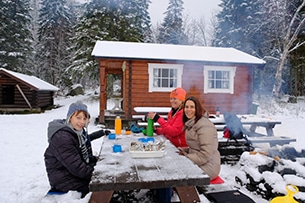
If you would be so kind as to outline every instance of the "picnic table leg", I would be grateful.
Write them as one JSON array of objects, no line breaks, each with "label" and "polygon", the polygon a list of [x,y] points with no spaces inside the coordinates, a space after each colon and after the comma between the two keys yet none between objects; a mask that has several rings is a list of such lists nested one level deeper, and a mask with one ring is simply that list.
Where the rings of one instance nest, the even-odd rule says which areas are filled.
[{"label": "picnic table leg", "polygon": [[181,187],[176,187],[176,190],[177,192],[181,203],[191,203],[200,202],[200,198],[199,197],[196,189],[195,186],[183,186]]},{"label": "picnic table leg", "polygon": [[274,136],[273,129],[275,126],[275,124],[267,124],[266,129],[266,131],[268,136]]},{"label": "picnic table leg", "polygon": [[273,129],[273,128],[266,127],[266,132],[268,136],[274,136]]},{"label": "picnic table leg", "polygon": [[114,191],[101,191],[97,192],[92,192],[92,194],[90,198],[89,203],[109,203],[113,194]]},{"label": "picnic table leg", "polygon": [[250,132],[255,132],[257,127],[257,125],[255,124],[251,124],[250,129],[249,128]]},{"label": "picnic table leg", "polygon": [[[267,135],[268,136],[274,136],[273,129],[275,125],[273,124],[266,124],[261,126],[265,127]],[[255,132],[257,127],[257,126],[256,124],[252,124],[250,127],[250,132]]]}]

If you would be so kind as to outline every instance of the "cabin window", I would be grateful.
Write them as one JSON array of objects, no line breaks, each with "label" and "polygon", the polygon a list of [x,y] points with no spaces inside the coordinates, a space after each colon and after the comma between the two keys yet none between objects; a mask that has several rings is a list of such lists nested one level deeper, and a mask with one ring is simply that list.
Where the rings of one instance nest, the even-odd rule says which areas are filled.
[{"label": "cabin window", "polygon": [[228,93],[233,94],[234,92],[234,79],[235,75],[236,67],[222,66],[204,66],[204,93]]},{"label": "cabin window", "polygon": [[183,69],[183,65],[181,64],[148,64],[149,82],[149,92],[169,92],[173,90],[174,88],[181,87],[182,75]]}]

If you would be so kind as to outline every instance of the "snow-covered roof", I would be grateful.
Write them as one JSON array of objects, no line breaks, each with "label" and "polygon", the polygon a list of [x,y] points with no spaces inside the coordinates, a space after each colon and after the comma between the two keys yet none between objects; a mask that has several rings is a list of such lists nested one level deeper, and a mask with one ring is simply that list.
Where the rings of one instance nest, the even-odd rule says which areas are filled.
[{"label": "snow-covered roof", "polygon": [[0,68],[0,71],[2,71],[6,73],[15,78],[20,80],[37,89],[38,90],[54,91],[58,91],[60,89],[55,86],[40,79],[34,76],[31,76],[19,73],[2,68]]},{"label": "snow-covered roof", "polygon": [[167,44],[141,43],[133,42],[108,41],[97,41],[92,52],[92,57],[97,58],[106,58],[129,59],[141,59],[160,60],[193,61],[221,63],[247,64],[260,65],[264,65],[265,61],[241,51],[234,48],[208,47],[198,46],[177,45]]}]

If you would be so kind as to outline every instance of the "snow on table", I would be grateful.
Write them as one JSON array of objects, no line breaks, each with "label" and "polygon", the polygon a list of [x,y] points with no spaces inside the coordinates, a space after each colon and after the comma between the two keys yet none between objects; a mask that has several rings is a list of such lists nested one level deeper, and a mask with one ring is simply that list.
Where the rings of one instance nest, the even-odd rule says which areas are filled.
[{"label": "snow on table", "polygon": [[[186,157],[178,154],[178,149],[174,146],[162,136],[155,136],[155,142],[166,140],[165,153],[163,157],[153,158],[132,158],[129,151],[130,143],[138,141],[138,138],[144,137],[141,133],[140,136],[130,135],[120,135],[114,140],[110,140],[105,137],[100,153],[99,157],[90,185],[91,191],[120,190],[126,190],[147,189],[173,187],[203,185],[209,184],[210,179],[199,167]],[[111,147],[115,144],[122,146],[122,152],[114,153]]]}]

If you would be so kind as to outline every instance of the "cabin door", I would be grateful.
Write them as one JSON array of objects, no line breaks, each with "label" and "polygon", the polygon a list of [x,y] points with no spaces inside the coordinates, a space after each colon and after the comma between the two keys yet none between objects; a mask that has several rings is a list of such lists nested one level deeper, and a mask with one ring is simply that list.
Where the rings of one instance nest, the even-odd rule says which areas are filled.
[{"label": "cabin door", "polygon": [[14,104],[15,98],[15,93],[14,89],[15,91],[15,86],[13,85],[2,85],[2,98],[0,103],[3,104]]},{"label": "cabin door", "polygon": [[107,99],[110,99],[109,105],[111,105],[108,108],[113,111],[124,111],[123,106],[123,87],[122,74],[107,74]]}]

